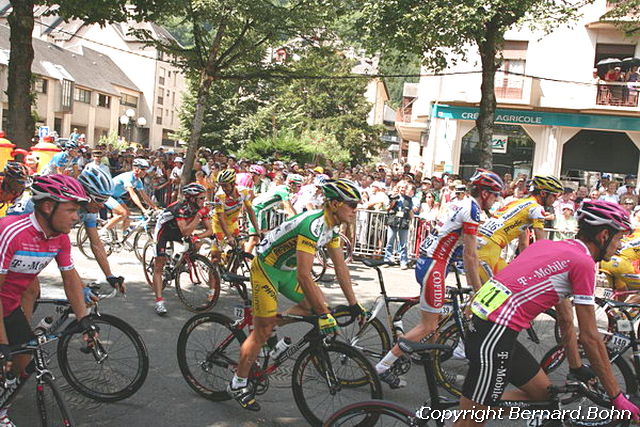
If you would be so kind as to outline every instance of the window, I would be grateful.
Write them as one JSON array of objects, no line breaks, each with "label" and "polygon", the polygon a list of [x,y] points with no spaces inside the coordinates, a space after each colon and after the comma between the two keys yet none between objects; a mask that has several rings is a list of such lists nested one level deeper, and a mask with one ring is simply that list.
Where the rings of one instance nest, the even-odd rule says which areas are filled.
[{"label": "window", "polygon": [[522,99],[525,80],[526,57],[528,46],[528,41],[510,41],[506,40],[502,52],[503,61],[495,77],[495,90],[497,98],[510,99]]},{"label": "window", "polygon": [[110,108],[110,96],[102,94],[98,94],[98,106],[106,108]]},{"label": "window", "polygon": [[62,109],[66,111],[70,110],[72,108],[73,98],[73,82],[65,79],[63,79],[62,84],[62,100],[61,98]]},{"label": "window", "polygon": [[41,78],[36,78],[33,84],[33,85],[32,89],[37,93],[41,93],[45,94],[47,93],[48,85],[48,80]]},{"label": "window", "polygon": [[121,101],[121,105],[137,108],[138,102],[138,97],[136,96],[131,95],[127,94],[122,94]]},{"label": "window", "polygon": [[157,53],[157,59],[161,61],[164,59],[164,53],[162,51],[158,50]]},{"label": "window", "polygon": [[91,91],[84,89],[76,87],[74,90],[74,100],[83,103],[90,104],[91,100]]},{"label": "window", "polygon": [[175,106],[175,90],[172,95],[172,106]]},{"label": "window", "polygon": [[594,67],[600,60],[608,58],[612,58],[623,59],[629,57],[634,57],[635,55],[636,45],[610,44],[598,43],[596,46],[596,51],[594,63]]},{"label": "window", "polygon": [[157,110],[156,121],[157,124],[162,124],[163,113],[163,109],[162,108],[158,108]]},{"label": "window", "polygon": [[159,105],[163,105],[163,98],[162,96],[158,96],[157,101],[157,102]]},{"label": "window", "polygon": [[166,97],[169,98],[170,96],[170,92],[171,94],[170,90],[167,90],[166,93]]},{"label": "window", "polygon": [[159,85],[162,85],[162,87],[165,83],[165,77],[160,76],[159,79]]}]

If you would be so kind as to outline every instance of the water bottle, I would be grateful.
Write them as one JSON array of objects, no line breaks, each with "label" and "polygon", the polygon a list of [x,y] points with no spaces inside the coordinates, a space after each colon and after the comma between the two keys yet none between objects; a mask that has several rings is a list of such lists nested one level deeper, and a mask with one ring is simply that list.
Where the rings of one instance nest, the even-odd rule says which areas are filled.
[{"label": "water bottle", "polygon": [[291,338],[287,337],[283,337],[276,345],[272,352],[271,350],[270,356],[273,360],[277,358],[289,348],[292,342]]},{"label": "water bottle", "polygon": [[35,329],[35,331],[40,331],[44,334],[48,333],[50,328],[53,324],[53,318],[49,316],[43,318],[38,324]]}]

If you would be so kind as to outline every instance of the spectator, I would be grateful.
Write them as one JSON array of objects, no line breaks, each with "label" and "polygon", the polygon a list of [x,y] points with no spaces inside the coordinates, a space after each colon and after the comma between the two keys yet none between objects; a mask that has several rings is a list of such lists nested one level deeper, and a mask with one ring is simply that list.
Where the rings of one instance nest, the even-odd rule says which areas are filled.
[{"label": "spectator", "polygon": [[631,213],[638,203],[638,196],[631,194],[628,193],[621,196],[620,197],[620,205],[631,214]]},{"label": "spectator", "polygon": [[574,197],[574,190],[569,187],[565,187],[562,195],[555,201],[553,205],[555,213],[556,220],[561,217],[564,208],[570,208],[575,212],[575,202],[573,201]]},{"label": "spectator", "polygon": [[614,203],[619,203],[619,197],[616,192],[617,192],[618,183],[616,181],[612,181],[608,183],[608,184],[605,192],[600,196],[600,200],[603,200]]},{"label": "spectator", "polygon": [[627,193],[637,194],[636,187],[636,176],[634,175],[626,175],[625,178],[625,184],[619,187],[616,192],[617,195],[620,196]]},{"label": "spectator", "polygon": [[391,264],[396,242],[398,243],[398,250],[400,257],[400,263],[401,269],[408,269],[408,252],[407,248],[408,232],[409,227],[412,216],[412,202],[411,198],[407,193],[408,189],[406,184],[399,184],[390,198],[390,204],[388,213],[387,244],[385,249],[384,260]]},{"label": "spectator", "polygon": [[565,204],[563,208],[560,216],[556,218],[555,225],[554,227],[556,230],[554,237],[554,240],[561,240],[574,238],[577,231],[577,220],[574,214],[574,209],[569,205]]},{"label": "spectator", "polygon": [[588,197],[588,190],[586,186],[579,186],[576,192],[575,203],[576,203],[576,207],[580,206],[580,205],[584,199]]}]

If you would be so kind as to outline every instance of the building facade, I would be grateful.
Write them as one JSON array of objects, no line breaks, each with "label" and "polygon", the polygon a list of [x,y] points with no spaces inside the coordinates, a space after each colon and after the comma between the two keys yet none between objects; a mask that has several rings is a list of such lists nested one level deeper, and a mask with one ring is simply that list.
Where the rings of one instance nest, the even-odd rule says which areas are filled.
[{"label": "building facade", "polygon": [[[598,0],[582,9],[582,16],[576,24],[559,27],[547,35],[526,30],[507,31],[503,53],[504,60],[495,80],[498,107],[493,141],[494,169],[502,173],[547,173],[557,175],[568,181],[584,181],[590,172],[607,172],[617,174],[637,174],[640,169],[640,112],[637,82],[604,82],[602,68],[598,77],[595,65],[605,58],[640,57],[639,38],[628,38],[611,23],[600,20],[608,7],[606,0]],[[478,137],[475,125],[480,97],[480,60],[476,50],[470,49],[467,60],[447,70],[448,76],[423,76],[418,84],[410,115],[396,125],[401,135],[408,137],[413,150],[409,150],[408,159],[411,163],[424,162],[427,174],[447,172],[460,173],[467,178],[479,164],[479,154],[477,149]],[[419,135],[409,135],[401,130],[409,123],[423,128]]]}]

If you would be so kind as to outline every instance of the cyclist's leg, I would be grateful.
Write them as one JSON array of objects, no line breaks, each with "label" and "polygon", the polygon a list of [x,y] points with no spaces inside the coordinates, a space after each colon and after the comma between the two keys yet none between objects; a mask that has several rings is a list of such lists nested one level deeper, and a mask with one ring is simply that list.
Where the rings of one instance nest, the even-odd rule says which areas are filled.
[{"label": "cyclist's leg", "polygon": [[[250,236],[245,244],[244,251],[247,253],[253,253],[254,248],[258,245],[259,241],[260,241],[259,234],[261,230],[256,230],[253,226],[253,224],[249,223],[248,232]],[[266,219],[266,215],[263,215],[261,211],[255,210],[256,217],[259,227],[263,230],[267,229]]]},{"label": "cyclist's leg", "polygon": [[[33,332],[21,307],[19,307],[4,318],[4,324],[9,344],[10,345],[20,345],[34,338]],[[29,354],[13,355],[13,372],[17,375],[22,374],[24,370],[30,362],[33,357]]]},{"label": "cyclist's leg", "polygon": [[106,229],[112,229],[119,222],[124,221],[123,225],[126,229],[128,218],[129,212],[122,200],[110,198],[105,205],[111,209],[113,215],[111,219],[109,220],[105,226]]},{"label": "cyclist's leg", "polygon": [[162,295],[163,285],[163,270],[167,260],[166,246],[170,240],[176,240],[169,236],[166,230],[160,229],[157,236],[156,251],[156,255],[154,259],[152,285],[155,298],[155,310],[157,314],[162,315],[166,314],[166,308],[164,305],[164,299]]},{"label": "cyclist's leg", "polygon": [[548,389],[551,384],[547,376],[539,366],[539,363],[520,342],[516,342],[510,361],[508,374],[509,382],[516,386],[518,390],[508,390],[503,395],[503,400],[527,400],[541,401],[549,399]]}]

